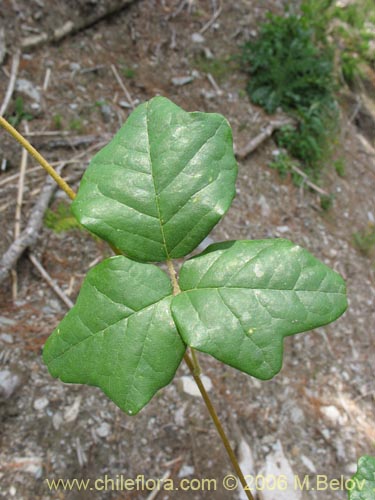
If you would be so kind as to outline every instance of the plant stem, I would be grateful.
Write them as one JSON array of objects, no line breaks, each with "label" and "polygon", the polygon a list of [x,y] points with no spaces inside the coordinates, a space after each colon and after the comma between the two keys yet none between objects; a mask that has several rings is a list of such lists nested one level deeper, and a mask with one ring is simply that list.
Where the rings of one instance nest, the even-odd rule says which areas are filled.
[{"label": "plant stem", "polygon": [[27,150],[30,154],[47,172],[56,182],[63,191],[68,195],[70,199],[74,199],[76,195],[75,193],[64,180],[46,160],[42,156],[16,129],[10,124],[7,120],[0,116],[0,125],[15,139]]},{"label": "plant stem", "polygon": [[246,495],[249,500],[255,500],[247,484],[236,457],[228,438],[223,428],[215,409],[199,375],[195,375],[195,370],[193,362],[189,355],[185,352],[184,359],[197,385],[213,422],[217,430],[235,471],[242,485]]},{"label": "plant stem", "polygon": [[[68,196],[71,200],[75,200],[76,194],[70,186],[66,182],[38,151],[6,120],[0,116],[0,125],[14,138],[28,151],[47,172],[55,181],[58,185]],[[122,252],[109,242],[109,245],[113,251],[117,255],[122,255]]]},{"label": "plant stem", "polygon": [[[249,500],[254,500],[254,497],[249,489],[236,457],[214,407],[200,377],[201,371],[197,358],[195,350],[191,348],[191,358],[187,352],[184,354],[184,359],[197,385],[212,420],[218,432],[222,442],[226,450],[233,467],[243,487],[245,494]],[[167,263],[168,269],[173,288],[173,294],[176,295],[181,293],[175,269],[172,260],[168,258]]]}]

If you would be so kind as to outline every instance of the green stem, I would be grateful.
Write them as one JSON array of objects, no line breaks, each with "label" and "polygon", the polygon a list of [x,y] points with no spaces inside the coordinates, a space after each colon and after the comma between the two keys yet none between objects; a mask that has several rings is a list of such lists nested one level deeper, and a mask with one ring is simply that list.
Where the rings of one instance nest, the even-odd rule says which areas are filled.
[{"label": "green stem", "polygon": [[70,199],[74,199],[76,195],[75,193],[56,171],[42,156],[16,129],[10,124],[7,120],[0,116],[0,125],[15,139],[28,151],[30,155],[36,159],[36,160],[47,172],[56,182],[63,191],[68,195]]},{"label": "green stem", "polygon": [[249,500],[255,500],[247,484],[244,476],[242,472],[236,456],[231,446],[228,438],[224,430],[214,407],[207,393],[200,377],[201,376],[195,374],[195,369],[192,360],[189,355],[185,352],[184,359],[198,387],[212,420],[218,432],[222,442],[226,450],[233,467],[240,481],[246,495]]},{"label": "green stem", "polygon": [[[188,367],[197,385],[208,411],[213,422],[218,432],[222,442],[226,450],[233,467],[243,487],[245,494],[249,500],[254,500],[254,497],[249,489],[235,454],[214,407],[200,377],[201,371],[196,354],[195,349],[191,348],[191,358],[187,352],[184,354],[184,360]],[[167,262],[168,269],[173,288],[173,294],[176,295],[181,293],[175,268],[172,260],[168,259]]]}]

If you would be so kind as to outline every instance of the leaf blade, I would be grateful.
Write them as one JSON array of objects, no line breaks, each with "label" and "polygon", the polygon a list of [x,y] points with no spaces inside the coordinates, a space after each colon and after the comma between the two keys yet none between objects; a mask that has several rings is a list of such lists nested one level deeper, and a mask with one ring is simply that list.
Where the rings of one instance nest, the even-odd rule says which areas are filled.
[{"label": "leaf blade", "polygon": [[238,241],[212,245],[200,255],[186,262],[182,267],[180,275],[180,287],[183,292],[174,298],[172,304],[172,313],[181,335],[186,343],[196,349],[210,354],[225,363],[261,379],[270,379],[282,368],[283,337],[322,326],[334,320],[346,310],[345,285],[341,277],[303,249],[286,240]]},{"label": "leaf blade", "polygon": [[65,317],[46,342],[43,354],[43,358],[51,374],[65,382],[87,384],[97,386],[123,410],[130,414],[136,414],[152,397],[161,388],[170,382],[184,354],[185,347],[176,329],[170,312],[171,294],[171,285],[167,276],[159,269],[151,265],[137,263],[121,255],[104,261],[89,272],[84,282],[75,306]]},{"label": "leaf blade", "polygon": [[359,458],[357,472],[353,475],[352,480],[352,488],[348,491],[348,500],[373,500],[375,493],[375,457],[366,455]]},{"label": "leaf blade", "polygon": [[159,261],[181,257],[193,250],[227,211],[235,194],[235,183],[237,167],[233,152],[231,128],[225,118],[219,114],[201,113],[187,113],[166,98],[157,97],[137,107],[125,124],[109,144],[94,157],[82,179],[78,194],[72,206],[73,212],[83,226],[114,245],[132,258],[144,261]]}]

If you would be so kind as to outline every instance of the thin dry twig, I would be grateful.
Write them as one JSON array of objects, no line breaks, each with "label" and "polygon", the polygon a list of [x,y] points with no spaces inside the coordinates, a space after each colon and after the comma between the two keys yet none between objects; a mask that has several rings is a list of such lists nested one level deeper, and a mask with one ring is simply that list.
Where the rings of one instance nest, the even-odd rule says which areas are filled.
[{"label": "thin dry twig", "polygon": [[214,12],[210,20],[203,26],[199,32],[201,34],[205,33],[212,25],[217,19],[220,15],[222,11],[222,6],[220,5],[218,9],[215,11]]},{"label": "thin dry twig", "polygon": [[284,120],[276,121],[271,121],[263,131],[261,132],[247,144],[242,148],[236,151],[237,158],[241,160],[245,159],[248,155],[254,151],[277,130],[286,125],[289,125],[295,123],[289,119]]},{"label": "thin dry twig", "polygon": [[10,77],[7,90],[2,104],[0,110],[0,116],[4,115],[7,109],[13,93],[15,86],[18,70],[20,59],[20,51],[17,49],[13,56]]},{"label": "thin dry twig", "polygon": [[[26,228],[21,233],[18,239],[13,242],[0,260],[0,283],[6,279],[10,270],[14,268],[18,260],[24,251],[35,244],[40,234],[40,231],[42,227],[44,214],[55,191],[58,187],[54,179],[48,177],[42,189],[42,191],[31,212]],[[59,168],[55,169],[60,173],[64,165],[63,163]]]},{"label": "thin dry twig", "polygon": [[124,93],[132,109],[136,108],[133,100],[129,92],[121,78],[114,64],[112,64],[111,67],[111,69],[116,79]]},{"label": "thin dry twig", "polygon": [[305,183],[312,189],[319,193],[320,194],[325,196],[329,196],[329,193],[323,189],[318,186],[310,180],[307,174],[306,174],[300,169],[296,166],[295,165],[291,165],[291,169],[303,178]]},{"label": "thin dry twig", "polygon": [[[17,172],[17,173],[11,175],[5,178],[0,181],[0,187],[5,185],[15,180],[19,177],[20,173],[21,172]],[[33,168],[28,170],[28,173],[31,173],[37,171],[37,170],[42,172],[42,171],[39,166]]]},{"label": "thin dry twig", "polygon": [[[28,154],[26,150],[22,147],[21,161],[19,173],[18,190],[16,204],[15,217],[14,236],[14,240],[17,240],[19,238],[21,230],[21,215],[23,199],[25,178],[27,166]],[[12,294],[13,300],[17,300],[18,290],[18,279],[16,269],[12,269]],[[25,130],[28,131],[28,125],[25,121]]]},{"label": "thin dry twig", "polygon": [[43,32],[36,35],[32,35],[25,38],[21,39],[21,46],[29,50],[49,42],[58,42],[64,38],[75,33],[82,31],[90,27],[109,16],[120,11],[136,0],[106,0],[105,5],[105,9],[94,9],[86,16],[80,16],[74,20],[69,20],[54,30],[50,33]]},{"label": "thin dry twig", "polygon": [[207,76],[208,79],[213,88],[217,94],[219,96],[223,95],[223,92],[218,85],[211,73],[208,73]]},{"label": "thin dry twig", "polygon": [[[160,492],[160,489],[155,488],[149,495],[148,494],[147,500],[154,500]],[[162,485],[164,481],[165,481],[171,476],[172,472],[173,471],[169,470],[165,472],[160,481]]]},{"label": "thin dry twig", "polygon": [[55,281],[49,274],[45,269],[40,262],[33,253],[29,253],[28,257],[32,263],[38,271],[42,277],[47,283],[55,293],[64,303],[68,309],[72,308],[74,304],[73,303]]}]

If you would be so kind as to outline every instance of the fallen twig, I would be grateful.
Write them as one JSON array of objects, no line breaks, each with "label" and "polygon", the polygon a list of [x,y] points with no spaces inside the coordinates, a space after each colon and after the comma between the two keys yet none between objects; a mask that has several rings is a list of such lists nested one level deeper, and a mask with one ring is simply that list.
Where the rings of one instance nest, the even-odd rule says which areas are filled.
[{"label": "fallen twig", "polygon": [[115,66],[115,65],[112,64],[111,67],[112,72],[113,72],[116,79],[124,93],[126,98],[131,106],[132,109],[136,108],[133,100],[130,94],[122,80]]},{"label": "fallen twig", "polygon": [[[41,194],[38,199],[33,208],[26,227],[22,232],[17,240],[13,242],[5,253],[0,261],[0,283],[6,279],[10,270],[14,268],[18,260],[26,248],[33,246],[39,237],[43,222],[43,216],[56,189],[57,189],[57,185],[53,179],[48,177],[43,187]],[[60,173],[64,165],[63,163],[57,170]]]},{"label": "fallen twig", "polygon": [[241,160],[245,158],[256,149],[277,130],[286,125],[294,124],[294,121],[290,119],[284,119],[286,120],[275,121],[271,121],[264,130],[249,142],[249,143],[239,150],[236,151],[237,158]]},{"label": "fallen twig", "polygon": [[[19,174],[18,189],[16,204],[15,217],[14,236],[14,240],[17,240],[19,238],[21,230],[21,213],[23,200],[24,188],[24,184],[27,166],[28,154],[26,149],[22,148],[21,161]],[[15,268],[12,271],[12,294],[13,300],[16,300],[18,292],[18,281],[17,274]],[[28,131],[28,126],[26,121],[25,126],[26,131]]]},{"label": "fallen twig", "polygon": [[19,64],[20,58],[20,51],[18,50],[14,53],[13,57],[10,77],[7,90],[2,104],[0,110],[0,116],[3,116],[7,109],[13,93],[16,81]]},{"label": "fallen twig", "polygon": [[213,88],[217,94],[219,96],[223,95],[223,91],[222,91],[213,77],[211,73],[208,73],[207,76],[208,79]]},{"label": "fallen twig", "polygon": [[291,165],[291,169],[296,173],[302,177],[303,177],[304,181],[310,188],[314,190],[320,194],[325,196],[329,196],[329,193],[323,189],[318,186],[310,180],[307,174],[306,174],[300,169],[296,166],[295,165]]},{"label": "fallen twig", "polygon": [[104,138],[110,140],[111,136],[110,134],[102,134],[100,135],[84,135],[72,137],[71,136],[52,138],[54,139],[43,139],[43,135],[40,135],[41,139],[34,139],[33,143],[34,142],[39,149],[44,148],[48,149],[49,148],[68,147],[72,148],[89,145],[97,141],[102,141]]},{"label": "fallen twig", "polygon": [[222,11],[222,6],[220,5],[218,9],[213,13],[213,15],[209,21],[203,26],[199,32],[201,34],[205,33],[212,25],[220,15]]},{"label": "fallen twig", "polygon": [[92,13],[85,16],[79,14],[75,20],[69,20],[59,27],[49,33],[44,32],[39,34],[26,37],[21,40],[21,45],[23,48],[30,49],[34,48],[46,43],[54,42],[58,42],[67,36],[84,30],[92,26],[103,19],[120,11],[136,0],[106,0],[105,5],[105,9],[92,9]]},{"label": "fallen twig", "polygon": [[32,263],[39,272],[43,278],[56,294],[65,304],[70,310],[73,307],[73,303],[66,295],[45,269],[33,253],[29,253],[28,257]]}]

